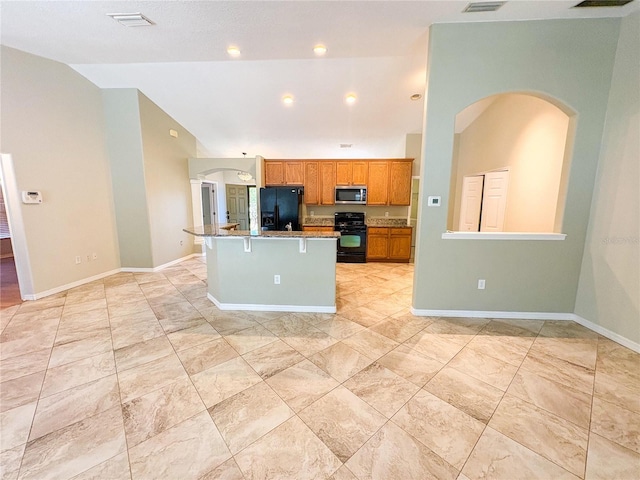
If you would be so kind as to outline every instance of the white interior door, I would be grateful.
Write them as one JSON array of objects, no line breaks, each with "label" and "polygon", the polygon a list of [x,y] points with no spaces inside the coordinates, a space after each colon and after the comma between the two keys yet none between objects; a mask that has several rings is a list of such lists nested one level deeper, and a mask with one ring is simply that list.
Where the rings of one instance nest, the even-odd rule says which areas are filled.
[{"label": "white interior door", "polygon": [[483,194],[484,175],[475,175],[473,176],[465,176],[463,180],[459,226],[458,231],[466,231],[477,232],[480,228],[480,218]]},{"label": "white interior door", "polygon": [[507,191],[509,175],[509,171],[501,171],[499,172],[493,172],[485,174],[484,187],[482,205],[482,216],[481,220],[480,231],[485,232],[503,232],[507,198]]},{"label": "white interior door", "polygon": [[216,218],[215,185],[208,183],[201,184],[202,200],[203,225],[213,225],[217,223]]}]

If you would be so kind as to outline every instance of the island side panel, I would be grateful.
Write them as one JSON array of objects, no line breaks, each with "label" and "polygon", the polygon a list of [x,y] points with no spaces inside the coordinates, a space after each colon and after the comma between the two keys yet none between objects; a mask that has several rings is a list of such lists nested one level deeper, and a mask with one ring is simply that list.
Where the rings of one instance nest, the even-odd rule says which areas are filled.
[{"label": "island side panel", "polygon": [[[300,238],[251,238],[251,252],[244,252],[245,243],[243,238],[225,238],[213,237],[212,248],[207,250],[209,293],[224,307],[236,309],[249,309],[308,311],[335,311],[336,275],[336,239],[306,239],[306,253],[300,253]],[[274,284],[274,275],[280,275],[280,285]]]}]

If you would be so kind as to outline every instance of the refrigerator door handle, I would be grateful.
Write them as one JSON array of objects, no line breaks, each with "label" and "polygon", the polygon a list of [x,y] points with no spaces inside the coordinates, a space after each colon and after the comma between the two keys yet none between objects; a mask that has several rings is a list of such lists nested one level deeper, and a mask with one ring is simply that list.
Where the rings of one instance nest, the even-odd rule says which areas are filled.
[{"label": "refrigerator door handle", "polygon": [[279,215],[279,208],[277,202],[276,205],[274,207],[274,228],[275,230],[279,230],[280,228],[279,222],[280,224]]}]

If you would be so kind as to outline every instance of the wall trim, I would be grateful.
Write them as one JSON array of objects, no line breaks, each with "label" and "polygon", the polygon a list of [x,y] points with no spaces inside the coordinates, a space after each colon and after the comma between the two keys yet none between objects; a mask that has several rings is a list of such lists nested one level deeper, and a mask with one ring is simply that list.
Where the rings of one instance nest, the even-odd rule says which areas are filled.
[{"label": "wall trim", "polygon": [[124,267],[119,270],[123,272],[142,273],[154,273],[192,258],[202,256],[202,253],[194,253],[184,257],[174,260],[159,266],[153,267]]},{"label": "wall trim", "polygon": [[640,353],[640,343],[637,343],[601,326],[582,317],[576,314],[572,314],[573,317],[573,321],[613,341],[638,353]]},{"label": "wall trim", "polygon": [[51,289],[33,294],[25,295],[23,300],[36,300],[71,289],[118,273],[122,270],[118,268],[89,277],[76,281]]},{"label": "wall trim", "polygon": [[221,310],[254,311],[284,312],[329,313],[336,313],[336,306],[313,306],[291,305],[274,305],[252,304],[239,304],[221,303],[209,293],[207,293],[207,298],[211,301]]},{"label": "wall trim", "polygon": [[194,257],[200,257],[204,255],[204,253],[194,253],[189,255],[154,268],[118,268],[76,281],[51,289],[33,294],[23,296],[23,300],[28,301],[33,301],[71,289],[121,272],[134,273],[151,273],[159,271],[165,268],[176,264]]},{"label": "wall trim", "polygon": [[440,238],[450,240],[504,240],[551,241],[564,241],[567,235],[559,233],[529,233],[507,232],[465,232],[461,231],[451,232],[449,231],[442,234]]},{"label": "wall trim", "polygon": [[411,314],[418,316],[441,317],[460,317],[483,318],[523,319],[532,320],[550,320],[573,321],[613,341],[640,354],[640,344],[626,338],[618,334],[584,318],[574,313],[531,312],[495,311],[455,310],[444,310],[416,309],[411,307]]},{"label": "wall trim", "polygon": [[534,312],[493,311],[461,310],[444,310],[416,309],[411,306],[411,311],[413,315],[420,316],[460,317],[483,318],[523,319],[544,320],[566,320],[570,321],[574,320],[574,313]]}]

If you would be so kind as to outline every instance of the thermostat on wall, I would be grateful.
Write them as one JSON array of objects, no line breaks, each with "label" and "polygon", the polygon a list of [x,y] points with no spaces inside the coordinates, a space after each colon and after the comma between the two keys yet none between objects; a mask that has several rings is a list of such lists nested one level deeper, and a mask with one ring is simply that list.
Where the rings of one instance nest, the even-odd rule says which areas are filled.
[{"label": "thermostat on wall", "polygon": [[441,204],[441,197],[439,196],[428,196],[428,206],[435,206],[439,207]]},{"label": "thermostat on wall", "polygon": [[22,199],[23,203],[28,204],[38,204],[42,203],[42,195],[40,191],[22,191]]}]

